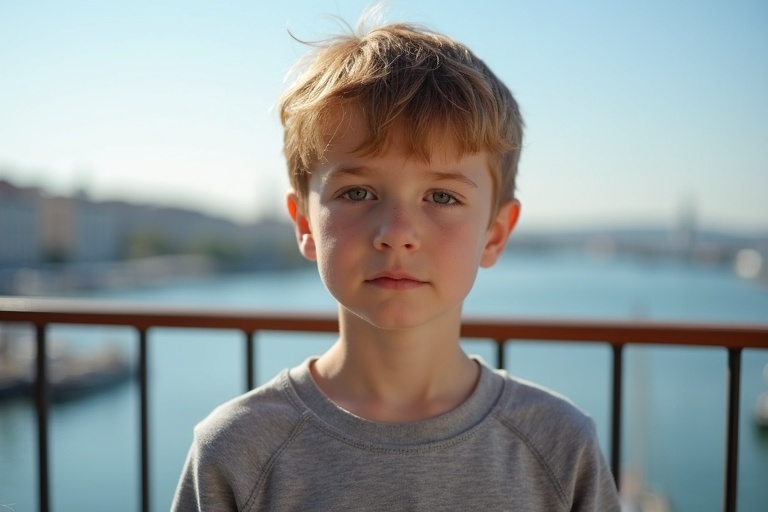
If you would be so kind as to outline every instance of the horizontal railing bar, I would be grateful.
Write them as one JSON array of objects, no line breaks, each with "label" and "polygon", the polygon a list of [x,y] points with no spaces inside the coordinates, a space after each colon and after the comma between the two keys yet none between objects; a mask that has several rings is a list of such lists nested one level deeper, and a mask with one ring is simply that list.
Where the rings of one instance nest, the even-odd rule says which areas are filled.
[{"label": "horizontal railing bar", "polygon": [[257,330],[338,332],[338,321],[329,314],[306,312],[265,312],[261,311],[201,309],[158,305],[134,304],[101,301],[97,302],[75,299],[52,300],[48,299],[35,299],[0,298],[0,321],[13,321],[39,323],[44,321],[49,323],[120,326],[133,326],[139,328],[169,327],[192,328],[227,329],[251,332]]},{"label": "horizontal railing bar", "polygon": [[[192,308],[71,299],[18,298],[0,298],[0,321],[11,322],[82,324],[131,326],[141,329],[160,327],[229,329],[249,332],[264,330],[310,332],[338,332],[338,323],[334,315],[329,313],[304,312],[198,309]],[[674,345],[715,346],[729,348],[760,347],[768,348],[768,324],[703,324],[662,322],[656,321],[533,319],[471,317],[464,319],[461,332],[464,338],[485,338],[499,342],[511,339],[560,341],[565,342],[604,342],[616,345],[632,343]]]},{"label": "horizontal railing bar", "polygon": [[535,320],[519,319],[500,319],[476,317],[465,319],[462,328],[462,335],[468,337],[497,339],[510,336],[520,340],[543,340],[569,342],[604,342],[615,345],[621,345],[633,343],[649,344],[713,346],[729,348],[748,347],[768,347],[768,325],[720,324],[691,324],[654,321],[603,321],[548,319]]}]

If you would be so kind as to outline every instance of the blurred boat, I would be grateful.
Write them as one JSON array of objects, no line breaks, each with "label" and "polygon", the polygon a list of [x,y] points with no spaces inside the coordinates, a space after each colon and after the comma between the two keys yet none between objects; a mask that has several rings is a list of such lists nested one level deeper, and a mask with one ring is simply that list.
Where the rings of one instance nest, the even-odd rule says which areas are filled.
[{"label": "blurred boat", "polygon": [[764,392],[758,396],[754,409],[753,413],[754,421],[759,427],[768,428],[768,392]]},{"label": "blurred boat", "polygon": [[645,485],[642,477],[636,469],[627,469],[622,473],[620,498],[621,512],[671,512],[671,507],[665,495],[648,490]]},{"label": "blurred boat", "polygon": [[[49,398],[54,401],[70,400],[91,394],[124,382],[134,374],[133,364],[114,346],[100,347],[83,353],[75,352],[67,344],[60,342],[51,342],[49,349],[47,372]],[[21,340],[0,339],[0,400],[4,400],[34,395],[35,391],[36,362],[33,343],[25,343]]]},{"label": "blurred boat", "polygon": [[[755,403],[753,411],[753,418],[758,427],[768,428],[768,390],[759,395]],[[766,383],[768,383],[768,364],[765,364],[763,371],[763,376]]]},{"label": "blurred boat", "polygon": [[631,360],[633,381],[630,387],[632,394],[631,401],[636,412],[634,416],[635,423],[630,431],[630,440],[635,461],[623,469],[620,481],[620,498],[621,512],[671,512],[671,506],[664,492],[654,490],[647,480],[647,453],[650,445],[647,426],[643,421],[648,415],[650,397],[648,395],[649,387],[647,349],[643,348],[637,351],[635,356]]}]

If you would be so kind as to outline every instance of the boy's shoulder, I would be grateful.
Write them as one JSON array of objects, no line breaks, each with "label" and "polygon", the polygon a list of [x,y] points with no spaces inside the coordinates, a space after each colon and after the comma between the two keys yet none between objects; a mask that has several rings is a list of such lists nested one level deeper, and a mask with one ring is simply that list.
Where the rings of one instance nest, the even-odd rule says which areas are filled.
[{"label": "boy's shoulder", "polygon": [[512,376],[503,370],[495,370],[506,382],[505,390],[495,411],[496,418],[509,429],[522,436],[534,439],[543,438],[551,438],[553,433],[566,431],[570,435],[580,438],[593,438],[595,434],[594,422],[591,417],[584,412],[565,396],[531,381]]},{"label": "boy's shoulder", "polygon": [[217,407],[206,417],[195,426],[194,431],[196,444],[201,452],[224,459],[246,455],[256,460],[267,457],[283,443],[290,434],[302,421],[302,412],[290,396],[288,370],[282,372],[268,382],[251,391],[226,402]]},{"label": "boy's shoulder", "polygon": [[219,406],[195,426],[193,443],[188,455],[185,470],[177,495],[177,509],[197,508],[199,500],[213,499],[220,507],[224,501],[232,500],[233,508],[237,502],[238,508],[249,502],[254,488],[267,474],[271,462],[285,444],[304,423],[305,416],[290,395],[287,369],[267,383]]},{"label": "boy's shoulder", "polygon": [[618,510],[614,481],[601,451],[593,419],[562,395],[532,382],[509,376],[506,372],[496,370],[505,380],[504,390],[494,410],[494,416],[505,432],[504,437],[511,443],[524,448],[522,452],[529,454],[528,469],[539,468],[546,475],[564,504],[571,504],[576,502],[595,503],[595,510]]},{"label": "boy's shoulder", "polygon": [[589,428],[592,422],[591,418],[565,396],[546,387],[531,381],[510,375],[505,370],[495,370],[506,382],[507,392],[503,395],[501,404],[497,411],[500,418],[513,423],[522,428],[527,422],[539,425],[553,422],[564,423],[572,429]]},{"label": "boy's shoulder", "polygon": [[532,382],[510,376],[502,371],[498,371],[506,380],[505,390],[494,410],[495,418],[511,436],[522,442],[539,463],[543,465],[556,481],[561,483],[570,481],[579,468],[589,467],[591,471],[602,472],[603,461],[595,426],[593,419],[564,396]]}]

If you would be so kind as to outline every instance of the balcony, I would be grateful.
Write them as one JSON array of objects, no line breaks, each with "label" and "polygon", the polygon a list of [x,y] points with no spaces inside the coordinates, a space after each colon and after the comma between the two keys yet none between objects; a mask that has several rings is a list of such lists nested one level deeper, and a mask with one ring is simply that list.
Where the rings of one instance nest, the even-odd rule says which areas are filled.
[{"label": "balcony", "polygon": [[[50,348],[49,331],[52,326],[61,324],[129,327],[137,334],[137,356],[139,453],[136,458],[140,481],[140,509],[150,511],[151,481],[151,449],[149,426],[153,420],[150,407],[149,351],[148,334],[152,329],[165,328],[232,330],[242,332],[243,391],[251,389],[256,385],[256,338],[258,333],[267,331],[282,332],[331,333],[337,331],[337,322],[332,316],[251,311],[216,311],[185,308],[129,306],[87,301],[20,298],[0,298],[0,323],[21,323],[33,326],[36,340],[36,373],[35,389],[38,499],[40,511],[51,511],[50,444],[49,422],[50,398],[47,357]],[[727,353],[726,407],[723,413],[727,432],[722,446],[725,454],[722,511],[737,511],[737,491],[740,480],[738,469],[742,352],[746,349],[768,349],[768,325],[690,325],[642,322],[608,322],[482,318],[467,318],[462,329],[462,339],[488,340],[494,347],[493,353],[497,367],[504,367],[509,346],[518,341],[594,344],[608,347],[610,354],[609,450],[606,455],[618,484],[622,459],[622,434],[625,421],[623,411],[627,396],[624,388],[626,349],[632,346],[679,346],[720,348]]]}]

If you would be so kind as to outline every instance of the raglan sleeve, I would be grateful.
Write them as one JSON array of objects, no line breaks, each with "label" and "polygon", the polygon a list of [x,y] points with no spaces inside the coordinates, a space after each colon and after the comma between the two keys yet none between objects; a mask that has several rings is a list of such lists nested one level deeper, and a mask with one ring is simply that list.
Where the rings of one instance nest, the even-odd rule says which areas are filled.
[{"label": "raglan sleeve", "polygon": [[172,512],[206,511],[225,512],[238,510],[234,490],[227,474],[227,469],[214,454],[203,436],[196,430],[195,435],[187,456],[175,493],[171,508]]},{"label": "raglan sleeve", "polygon": [[573,489],[573,498],[571,512],[620,512],[621,508],[615,481],[599,446],[593,422],[590,418],[588,434],[582,443],[574,474]]}]

